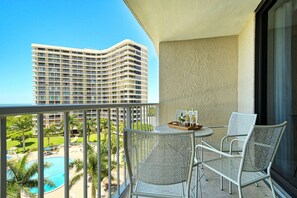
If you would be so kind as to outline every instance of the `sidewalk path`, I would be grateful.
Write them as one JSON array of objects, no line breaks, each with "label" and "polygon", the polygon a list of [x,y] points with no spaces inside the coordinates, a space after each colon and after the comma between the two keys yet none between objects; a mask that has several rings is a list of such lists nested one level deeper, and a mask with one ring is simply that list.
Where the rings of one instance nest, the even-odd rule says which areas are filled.
[{"label": "sidewalk path", "polygon": [[71,141],[71,143],[76,142],[78,138],[76,135]]}]

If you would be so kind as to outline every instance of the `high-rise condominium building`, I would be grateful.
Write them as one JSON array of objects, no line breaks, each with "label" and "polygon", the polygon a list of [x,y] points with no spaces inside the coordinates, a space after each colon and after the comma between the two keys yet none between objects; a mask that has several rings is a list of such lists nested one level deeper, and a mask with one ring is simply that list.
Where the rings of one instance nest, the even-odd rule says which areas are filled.
[{"label": "high-rise condominium building", "polygon": [[[36,44],[32,44],[33,62],[33,79],[34,99],[36,104],[88,104],[92,103],[96,104],[113,103],[143,103],[147,102],[148,88],[148,56],[146,47],[130,40],[125,40],[105,50],[82,49]],[[48,115],[45,125],[51,122],[60,122],[61,118],[60,114]],[[88,112],[93,116],[95,112]]]}]

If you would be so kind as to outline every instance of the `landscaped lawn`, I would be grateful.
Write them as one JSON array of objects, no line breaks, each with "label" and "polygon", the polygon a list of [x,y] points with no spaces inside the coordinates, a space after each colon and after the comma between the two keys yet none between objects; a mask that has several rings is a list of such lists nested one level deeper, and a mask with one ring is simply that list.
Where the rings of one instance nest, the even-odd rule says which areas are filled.
[{"label": "landscaped lawn", "polygon": [[[27,150],[37,150],[38,146],[38,142],[37,138],[29,138],[25,140],[26,151]],[[21,145],[19,141],[10,140],[8,141],[7,142],[7,150],[8,150],[12,147],[17,147],[18,149],[17,153],[18,152],[22,152],[23,151],[22,144]],[[64,143],[64,137],[62,136],[57,136],[55,137],[50,137],[50,145],[59,145]],[[48,139],[46,136],[44,139],[44,147],[47,147],[48,145]]]},{"label": "landscaped lawn", "polygon": [[[91,134],[90,136],[90,140],[88,141],[93,142],[97,142],[97,134]],[[78,138],[75,142],[81,143],[82,141],[83,143],[83,138],[82,137],[78,137]]]}]

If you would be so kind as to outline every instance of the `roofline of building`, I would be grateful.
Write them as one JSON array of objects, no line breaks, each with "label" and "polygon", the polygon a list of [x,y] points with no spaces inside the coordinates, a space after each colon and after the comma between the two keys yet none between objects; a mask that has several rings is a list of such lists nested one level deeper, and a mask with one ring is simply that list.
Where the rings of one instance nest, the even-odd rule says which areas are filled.
[{"label": "roofline of building", "polygon": [[56,49],[58,48],[64,50],[72,50],[84,52],[92,52],[96,53],[100,52],[100,53],[104,52],[108,52],[115,49],[120,46],[124,45],[125,44],[135,44],[147,50],[147,47],[143,45],[129,39],[126,39],[106,49],[98,50],[99,49],[78,48],[67,47],[51,45],[43,44],[32,43],[31,46],[32,48],[36,47],[40,47]]}]

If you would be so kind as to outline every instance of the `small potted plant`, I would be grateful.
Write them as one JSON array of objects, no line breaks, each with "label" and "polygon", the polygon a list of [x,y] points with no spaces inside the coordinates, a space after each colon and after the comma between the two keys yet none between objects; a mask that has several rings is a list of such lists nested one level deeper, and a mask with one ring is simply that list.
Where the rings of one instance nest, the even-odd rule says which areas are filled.
[{"label": "small potted plant", "polygon": [[182,112],[179,118],[178,116],[178,120],[179,120],[181,124],[185,122],[186,118],[186,115],[182,115],[184,114]]}]

